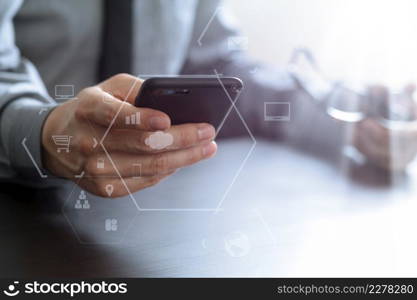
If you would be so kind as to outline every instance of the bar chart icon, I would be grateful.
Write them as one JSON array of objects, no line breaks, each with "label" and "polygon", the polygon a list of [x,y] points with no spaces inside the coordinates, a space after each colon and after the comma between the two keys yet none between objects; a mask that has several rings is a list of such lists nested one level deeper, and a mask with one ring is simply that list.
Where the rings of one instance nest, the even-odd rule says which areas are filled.
[{"label": "bar chart icon", "polygon": [[131,115],[125,117],[125,124],[128,125],[139,125],[140,123],[140,112],[136,112],[135,114],[131,114]]},{"label": "bar chart icon", "polygon": [[133,163],[132,166],[133,179],[139,179],[141,176],[141,166],[143,166],[139,163]]}]

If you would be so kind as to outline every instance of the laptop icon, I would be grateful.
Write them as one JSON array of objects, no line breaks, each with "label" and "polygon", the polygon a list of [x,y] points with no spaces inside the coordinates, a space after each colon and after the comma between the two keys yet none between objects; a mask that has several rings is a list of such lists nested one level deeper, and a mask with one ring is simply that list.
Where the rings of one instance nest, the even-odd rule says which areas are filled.
[{"label": "laptop icon", "polygon": [[264,102],[264,120],[267,121],[290,121],[290,103],[288,102]]},{"label": "laptop icon", "polygon": [[62,99],[64,100],[73,98],[75,96],[74,93],[74,85],[55,85],[55,98],[58,99]]}]

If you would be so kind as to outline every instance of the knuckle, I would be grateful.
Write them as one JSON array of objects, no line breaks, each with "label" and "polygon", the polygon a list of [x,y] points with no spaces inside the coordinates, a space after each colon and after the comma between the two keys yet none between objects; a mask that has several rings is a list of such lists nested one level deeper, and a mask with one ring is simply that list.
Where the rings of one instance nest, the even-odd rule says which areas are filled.
[{"label": "knuckle", "polygon": [[86,173],[92,176],[99,176],[105,174],[105,169],[97,167],[97,160],[91,158],[87,160],[87,161],[84,168]]},{"label": "knuckle", "polygon": [[153,170],[155,174],[159,174],[164,173],[167,171],[169,163],[168,164],[168,160],[165,154],[163,153],[157,153],[159,154],[155,154],[152,164],[152,170]]},{"label": "knuckle", "polygon": [[150,177],[144,185],[143,189],[144,188],[153,186],[157,184],[161,181],[161,177],[155,176],[151,177]]},{"label": "knuckle", "polygon": [[84,170],[88,175],[94,175],[96,170],[94,169],[96,168],[93,168],[92,160],[89,160],[85,163]]},{"label": "knuckle", "polygon": [[143,147],[144,143],[145,142],[140,139],[137,140],[133,141],[132,144],[131,148],[136,152],[141,152],[143,151],[145,147],[144,146]]},{"label": "knuckle", "polygon": [[89,87],[85,88],[79,92],[78,97],[81,101],[79,102],[82,103],[85,105],[90,105],[92,102],[95,103],[96,97],[95,97],[97,93],[97,88],[95,87]]},{"label": "knuckle", "polygon": [[81,120],[85,119],[87,114],[88,108],[88,107],[85,102],[81,101],[79,101],[76,106],[74,113],[76,119]]},{"label": "knuckle", "polygon": [[106,183],[101,181],[96,181],[94,182],[95,190],[96,194],[101,197],[107,197],[106,188]]},{"label": "knuckle", "polygon": [[85,109],[83,105],[79,102],[75,110],[74,115],[77,120],[83,120],[85,117]]},{"label": "knuckle", "polygon": [[112,106],[108,106],[108,108],[104,111],[104,115],[103,117],[106,123],[106,124],[110,124],[114,118],[116,114],[116,113],[113,108]]},{"label": "knuckle", "polygon": [[133,139],[129,139],[128,143],[127,143],[130,149],[135,152],[145,152],[147,149],[145,141],[148,135],[149,134],[142,134],[139,138]]},{"label": "knuckle", "polygon": [[93,87],[87,87],[79,92],[78,97],[79,99],[77,107],[75,111],[75,117],[79,119],[81,119],[85,118],[88,113],[89,112],[90,112],[91,107],[95,107],[97,98],[94,96],[95,92],[95,88]]},{"label": "knuckle", "polygon": [[189,156],[187,156],[187,164],[191,164],[195,163],[199,161],[204,158],[203,151],[201,148],[202,147],[195,147],[191,152]]},{"label": "knuckle", "polygon": [[78,146],[79,150],[82,154],[87,155],[91,154],[93,149],[93,143],[92,139],[91,139],[87,137],[81,137],[78,142]]},{"label": "knuckle", "polygon": [[178,138],[177,142],[178,146],[183,148],[189,146],[193,144],[193,137],[191,133],[190,135],[190,132],[186,130],[181,130],[178,135],[177,140]]},{"label": "knuckle", "polygon": [[115,75],[111,78],[117,81],[122,81],[127,80],[132,78],[132,76],[126,73],[120,73]]},{"label": "knuckle", "polygon": [[[109,197],[110,195],[108,194],[107,187],[108,185],[112,185],[114,186],[113,182],[112,182],[108,180],[95,180],[94,183],[95,192],[98,196],[103,197]],[[112,195],[118,193],[118,189],[115,185],[113,192],[112,190]]]},{"label": "knuckle", "polygon": [[[91,87],[89,87],[82,89],[78,94],[78,98],[82,99],[80,100],[85,100],[89,99],[89,97],[91,93]],[[81,101],[84,102],[86,101]]]}]

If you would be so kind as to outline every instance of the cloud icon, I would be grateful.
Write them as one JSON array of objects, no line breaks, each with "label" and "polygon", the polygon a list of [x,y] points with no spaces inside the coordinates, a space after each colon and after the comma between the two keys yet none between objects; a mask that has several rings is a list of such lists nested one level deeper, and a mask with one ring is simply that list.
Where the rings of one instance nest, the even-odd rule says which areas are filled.
[{"label": "cloud icon", "polygon": [[158,131],[154,133],[153,133],[148,137],[145,140],[145,144],[149,146],[149,147],[153,149],[160,150],[165,148],[169,146],[173,143],[173,136],[169,133],[167,133],[162,131]]}]

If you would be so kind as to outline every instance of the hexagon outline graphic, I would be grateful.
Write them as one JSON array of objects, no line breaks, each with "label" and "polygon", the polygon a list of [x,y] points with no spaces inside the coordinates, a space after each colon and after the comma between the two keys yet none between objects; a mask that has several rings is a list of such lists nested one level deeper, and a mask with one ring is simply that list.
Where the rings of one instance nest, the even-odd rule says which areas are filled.
[{"label": "hexagon outline graphic", "polygon": [[[29,148],[28,148],[26,144],[27,138],[31,136],[33,127],[31,128],[29,133],[21,140],[21,145],[25,151],[29,158],[31,162],[35,168],[40,178],[44,179],[48,178],[48,175],[42,172],[41,167],[37,164],[35,159],[32,154]],[[46,111],[46,107],[45,109],[44,107],[39,110],[38,115],[40,115]],[[54,102],[48,98],[46,98],[47,100],[50,104],[54,104]]]},{"label": "hexagon outline graphic", "polygon": [[[88,242],[82,239],[81,238],[71,219],[67,214],[64,209],[74,192],[74,191],[78,185],[77,182],[72,182],[72,186],[71,190],[63,204],[62,203],[61,211],[71,228],[79,243],[85,245],[112,245],[121,244],[125,239],[136,217],[137,213],[136,212],[134,216],[129,217],[130,221],[129,220],[128,225],[124,230],[124,232],[118,240],[110,242]],[[82,179],[83,175],[84,174],[80,175],[80,176],[78,181]]]},{"label": "hexagon outline graphic", "polygon": [[229,193],[231,189],[241,172],[248,159],[256,146],[256,140],[240,112],[236,106],[236,103],[241,93],[240,91],[233,100],[232,98],[223,84],[219,74],[215,68],[214,73],[222,88],[231,104],[229,109],[220,124],[223,125],[233,109],[234,109],[249,135],[249,136],[252,141],[252,145],[236,172],[231,182],[226,189],[226,190],[216,206],[212,208],[141,208],[124,180],[110,154],[104,146],[104,141],[120,112],[125,102],[134,89],[135,85],[139,83],[139,78],[135,79],[125,98],[122,102],[120,106],[105,132],[99,143],[120,179],[123,185],[128,192],[130,198],[134,204],[138,211],[176,211],[205,212],[213,212],[217,213],[222,210],[221,206]]},{"label": "hexagon outline graphic", "polygon": [[225,9],[224,8],[223,6],[217,6],[215,10],[205,26],[197,40],[197,43],[199,46],[200,47],[203,45],[202,42],[203,39],[210,26],[214,19],[220,11],[221,10]]}]

